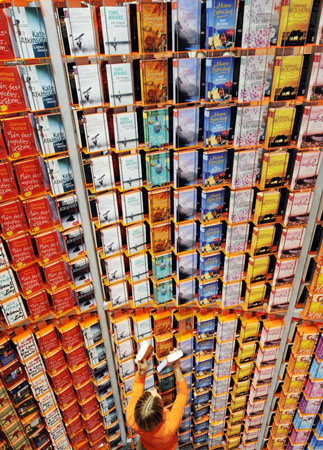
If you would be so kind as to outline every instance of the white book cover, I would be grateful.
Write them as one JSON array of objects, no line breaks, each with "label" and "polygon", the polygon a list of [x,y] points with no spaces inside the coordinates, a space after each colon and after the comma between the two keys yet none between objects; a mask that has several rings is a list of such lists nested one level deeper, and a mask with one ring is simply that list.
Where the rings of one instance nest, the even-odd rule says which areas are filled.
[{"label": "white book cover", "polygon": [[118,210],[116,192],[109,192],[102,195],[97,196],[96,201],[97,208],[98,214],[98,218],[100,226],[104,226],[115,222],[119,220],[119,214]]},{"label": "white book cover", "polygon": [[257,150],[251,150],[249,151],[235,151],[234,154],[232,174],[231,184],[233,189],[241,188],[246,187],[251,187],[255,184],[256,180],[257,168]]},{"label": "white book cover", "polygon": [[311,69],[309,81],[307,89],[306,98],[308,100],[322,100],[323,76],[323,53],[315,53],[313,58],[312,69]]},{"label": "white book cover", "polygon": [[147,255],[146,253],[138,255],[129,258],[129,262],[131,278],[133,282],[146,278],[149,276],[148,260]]},{"label": "white book cover", "polygon": [[323,106],[305,106],[304,108],[301,125],[298,137],[297,143],[297,147],[301,148],[314,147],[321,147],[323,142]]},{"label": "white book cover", "polygon": [[27,366],[32,356],[36,356],[39,352],[35,337],[34,336],[31,331],[28,332],[24,334],[23,333],[23,337],[16,340],[15,343],[18,353],[22,361],[27,368]]},{"label": "white book cover", "polygon": [[113,115],[114,128],[115,138],[115,147],[118,151],[137,148],[138,146],[138,134],[137,117],[136,112],[126,112],[122,113]]},{"label": "white book cover", "polygon": [[3,244],[1,240],[0,243],[0,270],[1,270],[9,266],[10,266],[9,259],[8,261],[8,256],[5,249]]},{"label": "white book cover", "polygon": [[59,407],[55,407],[55,408],[48,412],[44,417],[46,424],[48,428],[51,428],[60,421],[62,420],[62,418]]},{"label": "white book cover", "polygon": [[284,216],[284,224],[285,226],[301,224],[306,224],[308,220],[309,215],[314,194],[313,191],[306,191],[304,192],[290,193],[288,199],[286,208]]},{"label": "white book cover", "polygon": [[40,355],[38,354],[28,359],[24,364],[24,368],[25,368],[28,379],[31,380],[42,373],[46,371],[44,364]]},{"label": "white book cover", "polygon": [[140,191],[135,191],[127,193],[121,195],[122,211],[122,219],[125,224],[128,224],[139,221],[144,219],[143,203],[142,192]]},{"label": "white book cover", "polygon": [[122,254],[120,255],[121,254],[105,259],[105,267],[106,271],[107,279],[109,283],[113,283],[122,279],[125,277],[125,272],[124,259]]},{"label": "white book cover", "polygon": [[132,155],[127,155],[119,157],[119,162],[120,180],[122,189],[130,189],[141,186],[143,183],[142,175],[141,158],[140,154],[136,154]]},{"label": "white book cover", "polygon": [[276,262],[275,270],[274,271],[272,284],[273,286],[285,284],[289,284],[293,282],[294,277],[298,262],[298,258],[294,259],[286,260],[281,260]]},{"label": "white book cover", "polygon": [[66,431],[64,426],[62,422],[60,422],[54,426],[49,432],[52,442],[55,442],[63,436],[67,435],[66,434]]},{"label": "white book cover", "polygon": [[81,222],[81,218],[79,210],[77,196],[73,194],[59,199],[57,200],[58,212],[62,228],[67,229],[73,226],[78,226]]},{"label": "white book cover", "polygon": [[254,193],[254,189],[245,189],[238,191],[230,191],[230,199],[228,217],[229,222],[234,223],[238,222],[242,222],[250,220],[251,215],[252,211],[252,206]]},{"label": "white book cover", "polygon": [[227,229],[225,245],[225,253],[233,253],[242,252],[246,251],[248,240],[249,228],[249,224],[234,225],[233,226],[228,225]]},{"label": "white book cover", "polygon": [[95,157],[91,159],[91,166],[93,182],[95,191],[97,192],[112,188],[115,186],[115,183],[113,167],[112,156],[110,155],[102,155],[104,156]]},{"label": "white book cover", "polygon": [[70,265],[70,266],[72,273],[74,284],[76,286],[80,286],[91,281],[93,279],[92,278],[89,266],[89,262],[87,258],[82,258],[75,261],[73,261]]},{"label": "white book cover", "polygon": [[64,15],[71,56],[97,55],[96,42],[93,21],[93,12],[92,7],[86,7],[84,8],[64,8]]},{"label": "white book cover", "polygon": [[132,285],[132,298],[135,305],[136,306],[138,306],[149,301],[150,301],[150,287],[149,280],[144,280],[139,282]]},{"label": "white book cover", "polygon": [[63,238],[64,238],[67,255],[68,259],[73,259],[85,253],[86,249],[84,239],[83,231],[81,228],[77,228],[63,233]]},{"label": "white book cover", "polygon": [[274,11],[274,0],[245,0],[244,5],[243,28],[241,48],[266,48],[270,46],[271,32],[272,15]]},{"label": "white book cover", "polygon": [[127,282],[125,281],[121,281],[123,282],[113,284],[109,286],[109,291],[110,301],[113,308],[119,307],[127,303],[128,301]]},{"label": "white book cover", "polygon": [[238,102],[258,101],[263,100],[267,86],[266,72],[268,63],[267,59],[267,55],[249,55],[247,56],[241,56],[241,60],[239,78]]},{"label": "white book cover", "polygon": [[18,323],[26,319],[28,316],[25,309],[24,305],[20,296],[11,299],[2,303],[2,308],[3,312],[6,322],[9,327],[13,326]]},{"label": "white book cover", "polygon": [[33,393],[36,398],[48,391],[51,388],[46,374],[45,373],[40,376],[36,378],[30,383]]},{"label": "white book cover", "polygon": [[71,166],[69,157],[64,157],[60,158],[50,159],[46,160],[46,164],[51,188],[53,194],[57,195],[65,193],[72,191],[75,187],[74,182],[74,178]]},{"label": "white book cover", "polygon": [[18,288],[14,276],[12,269],[8,269],[1,272],[0,273],[0,299],[1,301],[13,296],[18,293]]},{"label": "white book cover", "polygon": [[238,107],[237,112],[235,125],[234,140],[234,147],[241,148],[251,146],[256,146],[259,142],[260,137],[262,133],[261,131],[262,123],[262,106],[247,106],[245,107]]},{"label": "white book cover", "polygon": [[48,64],[40,64],[36,65],[26,65],[17,67],[24,84],[25,89],[27,92],[29,106],[32,111],[36,111],[58,107],[58,101],[56,95],[55,83],[52,75],[51,66]]},{"label": "white book cover", "polygon": [[108,6],[106,7],[100,7],[101,21],[105,54],[109,55],[116,54],[118,55],[123,54],[130,54],[130,36],[128,12],[128,8],[125,6]]},{"label": "white book cover", "polygon": [[146,229],[145,224],[141,223],[140,224],[131,226],[126,228],[127,238],[127,246],[128,252],[130,255],[136,253],[145,249],[146,247]]},{"label": "white book cover", "polygon": [[131,63],[123,63],[119,64],[109,64],[106,66],[107,76],[109,95],[110,106],[112,107],[126,105],[132,105],[134,102],[133,89],[133,85],[132,68]]},{"label": "white book cover", "polygon": [[110,141],[108,128],[107,115],[103,112],[91,114],[83,114],[83,121],[87,145],[89,152],[99,151],[111,148],[110,147]]},{"label": "white book cover", "polygon": [[60,114],[51,114],[47,115],[40,115],[34,116],[37,131],[43,155],[49,155],[65,151],[67,150],[66,136],[64,126]]},{"label": "white book cover", "polygon": [[293,170],[291,182],[291,189],[296,190],[306,188],[310,188],[315,186],[317,178],[320,168],[322,157],[322,150],[312,150],[314,151],[299,152],[297,153]]},{"label": "white book cover", "polygon": [[43,415],[45,415],[47,411],[49,411],[52,407],[56,405],[56,399],[52,390],[50,390],[38,399],[38,403],[40,410]]},{"label": "white book cover", "polygon": [[77,289],[76,292],[79,310],[82,312],[90,309],[96,306],[96,303],[94,289],[92,284],[85,286]]},{"label": "white book cover", "polygon": [[278,255],[279,259],[284,258],[300,256],[301,251],[306,231],[306,226],[302,227],[283,229],[281,235],[278,248]]},{"label": "white book cover", "polygon": [[122,250],[122,244],[120,227],[119,225],[115,225],[109,227],[102,230],[101,231],[101,236],[103,248],[104,255],[107,256],[117,253]]},{"label": "white book cover", "polygon": [[270,294],[268,308],[269,306],[269,311],[274,311],[282,309],[287,310],[291,294],[292,288],[293,287],[275,287],[277,288],[272,288]]},{"label": "white book cover", "polygon": [[245,254],[241,254],[243,255],[239,255],[230,257],[226,256],[224,262],[223,281],[226,282],[239,280],[243,278],[244,270],[245,258]]},{"label": "white book cover", "polygon": [[81,65],[73,66],[73,69],[78,98],[80,107],[89,107],[100,106],[104,104],[102,85],[99,64],[87,64],[85,65]]}]

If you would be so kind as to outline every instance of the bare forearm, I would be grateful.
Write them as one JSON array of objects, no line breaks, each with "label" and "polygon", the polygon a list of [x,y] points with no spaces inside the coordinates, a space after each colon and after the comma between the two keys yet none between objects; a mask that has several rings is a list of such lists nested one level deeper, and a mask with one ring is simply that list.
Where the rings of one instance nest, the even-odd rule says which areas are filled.
[{"label": "bare forearm", "polygon": [[176,380],[177,383],[183,381],[185,381],[185,379],[180,368],[181,367],[178,367],[174,369],[174,372]]}]

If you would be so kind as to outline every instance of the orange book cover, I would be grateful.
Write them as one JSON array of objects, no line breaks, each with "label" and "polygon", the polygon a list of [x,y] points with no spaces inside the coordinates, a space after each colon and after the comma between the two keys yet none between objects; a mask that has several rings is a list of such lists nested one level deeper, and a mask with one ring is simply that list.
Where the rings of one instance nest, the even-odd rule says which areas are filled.
[{"label": "orange book cover", "polygon": [[140,64],[141,82],[142,100],[144,104],[148,105],[152,104],[165,103],[168,99],[168,89],[167,60],[149,60],[145,61],[141,61]]},{"label": "orange book cover", "polygon": [[165,221],[170,219],[171,215],[171,193],[169,189],[165,190],[151,192],[148,193],[149,203],[149,219],[151,223],[156,223]]},{"label": "orange book cover", "polygon": [[141,2],[137,4],[138,30],[139,49],[140,53],[152,53],[165,52],[167,49],[167,3],[161,3]]},{"label": "orange book cover", "polygon": [[171,223],[168,223],[164,225],[157,225],[153,227],[151,227],[151,244],[152,252],[155,253],[160,253],[168,250],[171,249]]}]

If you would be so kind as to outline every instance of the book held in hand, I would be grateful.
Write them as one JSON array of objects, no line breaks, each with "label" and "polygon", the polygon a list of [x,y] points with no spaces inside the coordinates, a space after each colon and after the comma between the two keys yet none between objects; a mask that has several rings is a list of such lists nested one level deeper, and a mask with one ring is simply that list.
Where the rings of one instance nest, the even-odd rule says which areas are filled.
[{"label": "book held in hand", "polygon": [[174,352],[169,354],[168,355],[157,367],[157,372],[160,373],[163,369],[167,367],[167,365],[170,365],[178,360],[184,356],[183,352],[182,350],[178,350]]},{"label": "book held in hand", "polygon": [[141,342],[141,344],[135,360],[140,362],[148,360],[151,356],[153,352],[153,348],[149,341],[145,340]]}]

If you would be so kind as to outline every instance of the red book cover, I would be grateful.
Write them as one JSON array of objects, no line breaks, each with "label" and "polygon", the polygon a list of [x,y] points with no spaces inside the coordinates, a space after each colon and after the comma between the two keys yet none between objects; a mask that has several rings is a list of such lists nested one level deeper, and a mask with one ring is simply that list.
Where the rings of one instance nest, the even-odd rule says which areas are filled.
[{"label": "red book cover", "polygon": [[18,193],[18,191],[14,176],[12,171],[10,161],[2,161],[0,164],[0,199],[1,201],[16,197]]},{"label": "red book cover", "polygon": [[26,300],[28,307],[31,319],[36,320],[49,314],[50,312],[50,306],[49,304],[47,292],[44,290],[40,292],[31,296],[26,297]]},{"label": "red book cover", "polygon": [[43,355],[47,355],[46,354],[51,352],[59,347],[59,342],[55,327],[51,324],[41,329],[35,333],[40,350]]},{"label": "red book cover", "polygon": [[93,412],[97,411],[98,407],[98,404],[95,396],[86,402],[81,405],[80,404],[81,413],[84,418],[86,418],[92,414]]},{"label": "red book cover", "polygon": [[43,269],[45,276],[48,289],[53,291],[69,283],[69,279],[66,265],[64,260],[59,260],[57,261],[43,266]]},{"label": "red book cover", "polygon": [[90,380],[90,373],[87,364],[83,364],[85,365],[79,367],[73,371],[71,371],[72,382],[76,388],[87,381],[88,380]]},{"label": "red book cover", "polygon": [[27,224],[24,213],[22,205],[19,199],[16,199],[11,201],[5,202],[0,204],[0,222],[2,233],[6,236],[12,236],[19,233],[27,230]]},{"label": "red book cover", "polygon": [[26,104],[24,98],[21,81],[18,72],[17,67],[0,67],[0,109],[2,113],[11,113],[26,110]]},{"label": "red book cover", "polygon": [[78,401],[81,403],[85,402],[88,399],[94,395],[94,391],[93,386],[91,381],[89,381],[82,385],[78,388],[76,389],[76,393]]},{"label": "red book cover", "polygon": [[47,229],[53,226],[53,222],[50,208],[47,197],[46,196],[27,200],[24,203],[26,215],[28,220],[31,231],[33,233]]},{"label": "red book cover", "polygon": [[79,366],[84,363],[87,362],[87,356],[84,349],[83,345],[80,345],[80,346],[73,349],[66,353],[66,358],[68,366],[72,369],[77,368],[75,367]]},{"label": "red book cover", "polygon": [[45,364],[48,372],[51,374],[54,374],[61,370],[65,367],[66,363],[64,357],[63,351],[59,348],[60,349],[55,350],[49,354],[45,355],[43,355]]},{"label": "red book cover", "polygon": [[33,159],[22,160],[14,163],[14,166],[20,190],[21,194],[25,197],[35,196],[36,195],[44,192],[45,188],[41,167],[38,158],[31,158]]},{"label": "red book cover", "polygon": [[96,428],[87,433],[88,438],[91,444],[100,439],[104,436],[105,433],[103,425],[101,424]]},{"label": "red book cover", "polygon": [[77,417],[69,423],[67,424],[65,424],[67,433],[68,433],[69,437],[72,437],[81,431],[83,431],[83,425],[82,421],[80,417]]},{"label": "red book cover", "polygon": [[60,315],[65,312],[72,309],[74,306],[74,299],[73,292],[69,285],[58,291],[57,291],[51,295],[53,307],[53,310],[55,314]]},{"label": "red book cover", "polygon": [[[102,449],[103,446],[103,449],[105,444],[106,446],[106,443],[105,438],[101,438],[100,440],[96,442],[91,445],[91,450],[98,450]],[[80,450],[79,448],[78,450]]]},{"label": "red book cover", "polygon": [[[81,443],[77,445],[76,450],[90,450],[90,448],[88,444],[86,439],[85,438],[84,442]],[[106,443],[104,439],[102,443],[101,442],[101,447],[99,448],[105,448]],[[93,448],[92,446],[91,449]],[[96,450],[98,450],[97,448]]]},{"label": "red book cover", "polygon": [[14,58],[14,56],[11,44],[9,33],[8,20],[5,12],[4,9],[0,9],[0,60],[9,60]]},{"label": "red book cover", "polygon": [[4,139],[3,135],[0,127],[0,158],[4,158],[7,157],[7,150]]},{"label": "red book cover", "polygon": [[6,388],[9,388],[24,378],[25,378],[25,372],[20,362],[21,361],[16,360],[8,366],[3,368],[2,369],[1,374],[3,381],[6,386]]},{"label": "red book cover", "polygon": [[82,343],[83,343],[83,340],[80,328],[78,323],[76,320],[72,320],[58,328],[60,334],[60,338],[64,349],[69,350],[76,346],[77,346]]},{"label": "red book cover", "polygon": [[56,393],[56,397],[60,407],[64,407],[66,406],[74,400],[76,399],[76,398],[72,383],[70,385],[66,387],[58,393]]},{"label": "red book cover", "polygon": [[82,443],[85,439],[84,431],[83,430],[81,431],[75,435],[69,438],[71,443],[73,447],[74,448],[78,450],[83,447],[76,447],[77,445]]},{"label": "red book cover", "polygon": [[26,233],[10,238],[6,241],[8,246],[13,265],[17,267],[31,263],[35,260],[35,256],[31,240],[30,235]]},{"label": "red book cover", "polygon": [[34,263],[30,265],[17,270],[17,274],[23,295],[27,296],[28,295],[33,294],[43,289],[43,283],[38,264]]},{"label": "red book cover", "polygon": [[55,260],[61,257],[62,254],[58,237],[56,230],[51,230],[38,234],[34,237],[36,244],[40,261],[44,264]]},{"label": "red book cover", "polygon": [[66,367],[51,377],[52,385],[55,390],[55,392],[59,392],[60,391],[66,386],[72,382],[71,377],[69,371],[67,367]]},{"label": "red book cover", "polygon": [[32,127],[28,116],[21,116],[17,117],[9,118],[3,120],[2,124],[3,130],[6,140],[8,150],[10,157],[14,159],[19,158],[24,158],[29,156],[33,156],[37,155],[37,150],[34,138]]},{"label": "red book cover", "polygon": [[85,420],[84,421],[84,426],[86,429],[87,430],[92,430],[96,427],[102,423],[102,419],[100,414],[99,411],[97,411],[90,416],[90,417]]},{"label": "red book cover", "polygon": [[79,417],[79,408],[77,403],[76,401],[64,408],[61,408],[61,411],[65,422],[71,421],[73,418],[78,417]]}]

